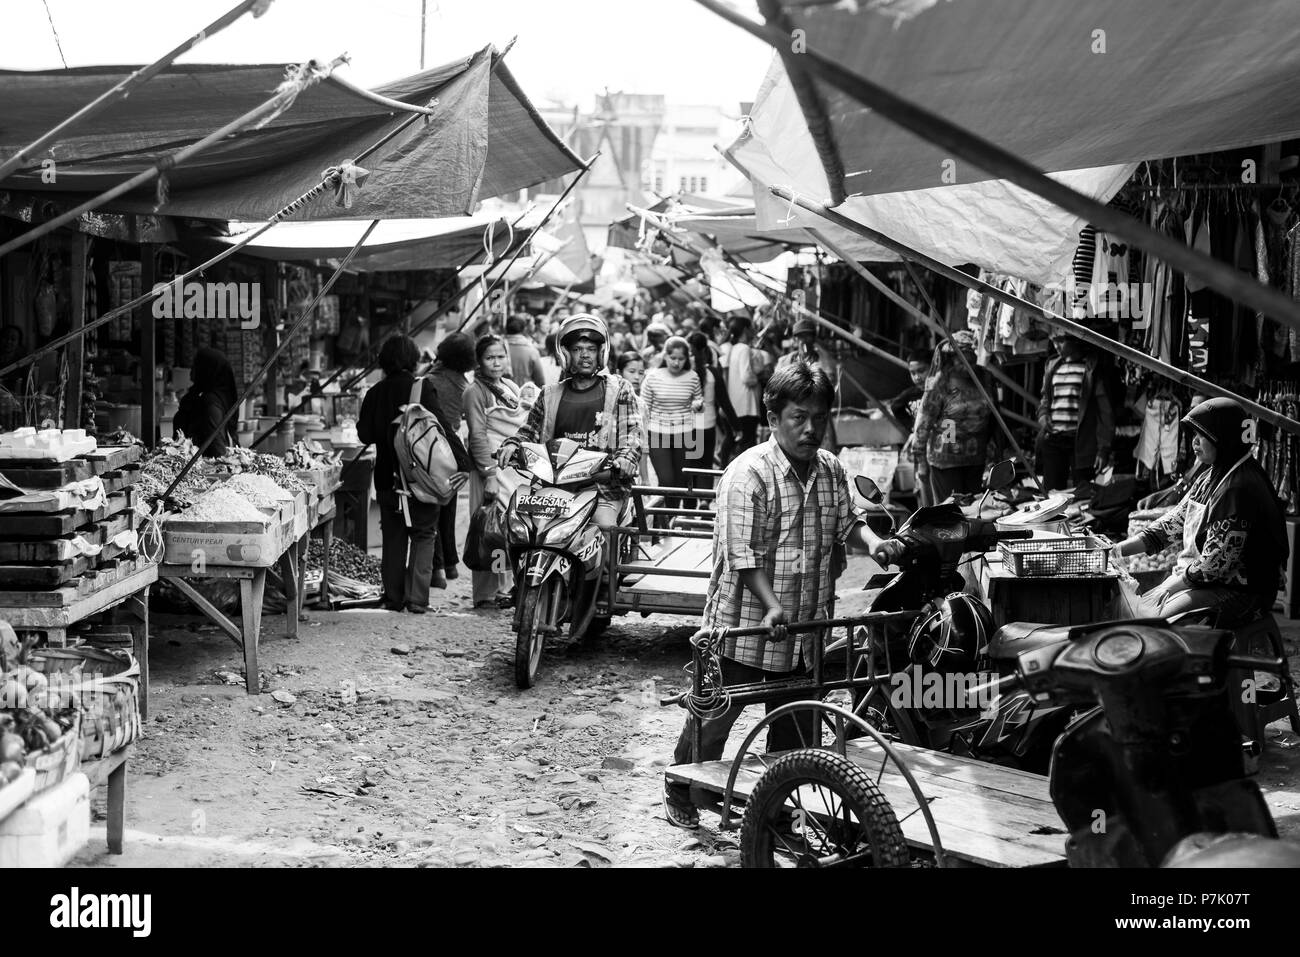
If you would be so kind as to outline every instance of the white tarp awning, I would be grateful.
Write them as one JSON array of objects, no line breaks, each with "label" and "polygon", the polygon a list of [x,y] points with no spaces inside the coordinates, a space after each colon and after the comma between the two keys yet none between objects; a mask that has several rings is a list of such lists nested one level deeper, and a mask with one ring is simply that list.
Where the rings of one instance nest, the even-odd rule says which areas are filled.
[{"label": "white tarp awning", "polygon": [[[1059,172],[1222,150],[1300,136],[1300,102],[1293,93],[1300,68],[1300,4],[1287,0],[1085,0],[1046,4],[1038,0],[846,0],[784,0],[782,7],[806,48],[1020,157],[1044,171]],[[845,194],[879,194],[938,187],[944,169],[952,170],[960,184],[994,177],[950,155],[825,82],[813,80],[829,123],[829,141],[842,162]]]},{"label": "white tarp awning", "polygon": [[[1084,221],[1025,190],[1001,180],[988,181],[850,198],[835,210],[950,265],[972,264],[1040,283],[1065,280]],[[779,59],[775,59],[752,108],[749,128],[728,151],[753,177],[758,227],[784,235],[803,226],[819,229],[861,261],[897,262],[898,255],[771,196],[767,186],[786,186],[803,197],[828,203],[830,190],[824,169],[791,85]],[[1131,175],[1136,165],[1120,165],[1055,174],[1055,178],[1100,201],[1107,202]]]}]

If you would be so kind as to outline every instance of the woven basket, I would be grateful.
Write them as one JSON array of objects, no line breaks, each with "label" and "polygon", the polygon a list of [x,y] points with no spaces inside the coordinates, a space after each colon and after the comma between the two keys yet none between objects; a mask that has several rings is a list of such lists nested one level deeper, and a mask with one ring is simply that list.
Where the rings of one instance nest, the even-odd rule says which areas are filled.
[{"label": "woven basket", "polygon": [[76,723],[57,741],[46,749],[28,754],[25,759],[25,765],[37,773],[33,793],[38,794],[57,785],[77,771],[80,764],[80,714]]},{"label": "woven basket", "polygon": [[65,677],[60,690],[72,693],[81,712],[81,759],[87,761],[98,760],[128,745],[139,737],[141,729],[139,701],[139,665],[132,654],[124,650],[110,650],[82,647],[73,649],[39,649],[31,652],[29,665],[46,674],[62,673]]}]

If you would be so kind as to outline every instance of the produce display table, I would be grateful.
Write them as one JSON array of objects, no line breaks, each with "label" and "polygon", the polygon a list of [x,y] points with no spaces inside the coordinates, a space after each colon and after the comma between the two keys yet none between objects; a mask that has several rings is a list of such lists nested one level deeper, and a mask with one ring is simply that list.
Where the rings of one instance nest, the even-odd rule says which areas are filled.
[{"label": "produce display table", "polygon": [[300,543],[298,573],[298,592],[300,596],[305,595],[305,577],[309,544],[313,533],[319,530],[323,547],[321,586],[316,607],[323,610],[332,610],[332,603],[329,595],[330,553],[333,540],[333,525],[338,513],[336,493],[342,488],[338,469],[326,474],[317,487],[319,496],[309,508],[308,531]]},{"label": "produce display table", "polygon": [[[165,563],[158,567],[158,576],[173,582],[205,616],[229,635],[243,650],[246,673],[246,687],[249,694],[258,694],[260,686],[257,658],[266,581],[270,567],[262,566],[207,565],[199,572],[191,564]],[[286,636],[296,638],[302,603],[302,590],[299,586],[299,551],[305,547],[302,540],[289,542],[277,558],[286,598]],[[241,624],[235,624],[185,579],[237,580],[240,588]]]},{"label": "produce display table", "polygon": [[127,765],[132,749],[132,744],[127,746],[97,761],[82,763],[80,770],[88,777],[91,791],[102,785],[107,785],[107,818],[106,823],[108,851],[112,854],[121,854],[123,850],[127,776]]}]

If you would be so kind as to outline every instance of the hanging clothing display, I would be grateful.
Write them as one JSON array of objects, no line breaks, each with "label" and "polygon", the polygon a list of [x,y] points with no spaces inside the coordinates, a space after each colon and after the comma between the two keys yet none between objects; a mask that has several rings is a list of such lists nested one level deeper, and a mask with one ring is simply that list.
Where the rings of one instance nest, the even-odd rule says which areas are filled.
[{"label": "hanging clothing display", "polygon": [[1139,463],[1156,476],[1158,487],[1160,475],[1166,477],[1176,474],[1180,449],[1182,404],[1166,391],[1148,399],[1137,443],[1136,456]]},{"label": "hanging clothing display", "polygon": [[[1285,503],[1288,514],[1300,514],[1300,478],[1296,477],[1300,465],[1300,436],[1261,424],[1256,456],[1280,499]],[[1300,395],[1295,384],[1268,383],[1256,400],[1263,406],[1293,420],[1300,418]]]}]

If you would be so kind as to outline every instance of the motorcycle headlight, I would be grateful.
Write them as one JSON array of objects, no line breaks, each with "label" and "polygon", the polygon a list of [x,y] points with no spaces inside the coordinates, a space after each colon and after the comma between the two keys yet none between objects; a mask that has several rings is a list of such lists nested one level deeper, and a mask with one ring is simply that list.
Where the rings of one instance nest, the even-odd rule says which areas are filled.
[{"label": "motorcycle headlight", "polygon": [[507,520],[508,540],[510,544],[526,545],[531,543],[532,535],[532,530],[529,524],[512,507],[507,513]]},{"label": "motorcycle headlight", "polygon": [[559,518],[546,528],[543,533],[543,540],[549,544],[560,544],[570,539],[589,518],[594,512],[597,500],[593,497],[589,503],[570,515]]}]

